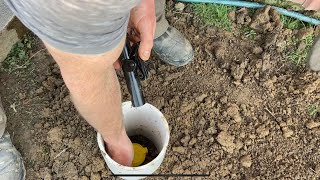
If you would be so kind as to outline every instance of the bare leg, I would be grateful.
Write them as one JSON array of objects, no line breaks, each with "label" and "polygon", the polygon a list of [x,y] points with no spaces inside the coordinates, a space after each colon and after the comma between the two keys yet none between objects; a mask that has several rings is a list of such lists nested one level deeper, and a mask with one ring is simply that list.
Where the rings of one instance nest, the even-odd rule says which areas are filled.
[{"label": "bare leg", "polygon": [[289,0],[295,3],[300,4],[304,6],[306,10],[313,10],[317,11],[320,10],[320,1],[318,0]]},{"label": "bare leg", "polygon": [[47,45],[50,52],[60,67],[63,78],[71,94],[73,102],[80,113],[103,137],[107,144],[109,153],[114,160],[121,164],[131,166],[133,156],[133,152],[131,142],[128,137],[123,126],[122,118],[120,89],[117,77],[114,69],[113,64],[118,58],[122,50],[124,40],[120,45],[114,49],[102,55],[79,55],[63,52]]}]

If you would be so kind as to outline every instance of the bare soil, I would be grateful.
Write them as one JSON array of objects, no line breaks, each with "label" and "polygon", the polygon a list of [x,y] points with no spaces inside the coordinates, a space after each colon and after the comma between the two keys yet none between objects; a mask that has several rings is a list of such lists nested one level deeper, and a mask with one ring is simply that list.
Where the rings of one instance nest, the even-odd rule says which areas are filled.
[{"label": "bare soil", "polygon": [[[285,60],[289,39],[294,36],[300,37],[307,32],[318,33],[315,29],[290,30],[283,28],[277,13],[268,8],[260,10],[251,16],[243,9],[230,14],[234,21],[232,32],[227,32],[217,28],[204,25],[192,12],[189,5],[182,12],[174,10],[174,1],[168,1],[168,19],[172,25],[184,33],[191,42],[195,50],[195,61],[188,66],[178,68],[163,64],[155,58],[149,64],[152,76],[142,84],[147,101],[157,107],[165,114],[171,129],[170,145],[165,159],[158,173],[192,174],[210,173],[210,177],[204,177],[200,179],[320,179],[320,117],[311,117],[308,112],[309,105],[320,103],[320,73],[312,72],[305,68],[297,66]],[[32,65],[27,69],[20,69],[19,73],[11,74],[0,72],[0,92],[8,118],[8,129],[15,145],[24,158],[27,171],[27,179],[93,179],[113,179],[98,149],[95,132],[76,111],[70,100],[69,93],[61,77],[58,67],[45,50],[34,55]],[[250,26],[258,32],[253,38],[248,38],[241,33],[243,26]],[[123,93],[123,101],[130,100],[122,75],[119,77]],[[39,45],[32,50],[31,56],[44,47],[39,40]],[[170,179],[192,179],[185,177],[173,177]]]}]

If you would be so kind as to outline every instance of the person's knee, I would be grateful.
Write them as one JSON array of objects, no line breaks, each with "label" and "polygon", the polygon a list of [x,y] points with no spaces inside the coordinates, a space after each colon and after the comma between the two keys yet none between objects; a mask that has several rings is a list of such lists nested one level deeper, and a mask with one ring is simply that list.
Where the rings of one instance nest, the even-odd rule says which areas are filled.
[{"label": "person's knee", "polygon": [[49,51],[59,66],[61,71],[61,74],[63,78],[65,83],[72,94],[81,94],[91,90],[99,88],[106,79],[107,74],[114,73],[114,69],[113,65],[115,61],[117,61],[123,48],[124,42],[120,44],[112,50],[100,55],[83,55],[67,53],[53,47],[47,44],[46,45]]},{"label": "person's knee", "polygon": [[122,39],[124,40],[113,49],[102,54],[93,55],[77,54],[69,53],[55,48],[45,43],[48,50],[58,64],[60,68],[65,69],[65,68],[69,68],[76,71],[78,69],[82,70],[83,67],[93,67],[99,69],[107,68],[112,66],[113,65],[115,61],[117,61],[123,49],[125,39]]}]

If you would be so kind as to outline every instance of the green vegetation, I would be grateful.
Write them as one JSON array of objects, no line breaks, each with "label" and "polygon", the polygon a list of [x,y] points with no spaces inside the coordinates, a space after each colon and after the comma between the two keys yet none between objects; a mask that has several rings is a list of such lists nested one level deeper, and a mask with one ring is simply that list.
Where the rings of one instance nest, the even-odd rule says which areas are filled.
[{"label": "green vegetation", "polygon": [[290,9],[297,11],[303,10],[303,7],[301,5],[297,4],[294,3],[287,0],[254,0],[257,2],[263,3],[279,7],[283,8]]},{"label": "green vegetation", "polygon": [[251,28],[246,26],[247,27],[242,28],[241,31],[240,31],[243,36],[248,39],[254,39],[256,37],[257,33],[254,29]]},{"label": "green vegetation", "polygon": [[312,27],[312,25],[308,23],[303,22],[294,18],[283,15],[280,15],[281,22],[282,22],[284,27],[292,30],[297,29],[299,29],[305,27]]},{"label": "green vegetation", "polygon": [[31,63],[29,56],[28,51],[30,51],[32,47],[32,40],[31,36],[25,36],[21,41],[15,44],[11,50],[11,51],[8,56],[4,61],[2,64],[2,65],[1,69],[7,72],[12,73],[20,69],[24,69],[28,67]]},{"label": "green vegetation", "polygon": [[[305,61],[310,50],[313,44],[314,40],[314,36],[312,34],[307,36],[306,37],[300,41],[299,40],[298,38],[294,37],[291,40],[288,46],[295,47],[294,49],[288,52],[287,51],[287,56],[288,60],[289,60],[295,64],[300,66],[305,64]],[[298,47],[300,43],[304,43],[305,48],[300,48]]]},{"label": "green vegetation", "polygon": [[319,115],[320,111],[320,107],[319,106],[314,104],[314,105],[309,106],[308,111],[309,115],[314,118],[318,117],[316,116]]},{"label": "green vegetation", "polygon": [[196,3],[198,4],[193,4],[193,6],[195,14],[203,20],[205,24],[211,25],[231,31],[231,26],[232,24],[228,16],[230,12],[235,10],[235,7],[228,6],[215,4],[201,4]]},{"label": "green vegetation", "polygon": [[299,29],[297,28],[301,27],[302,22],[296,19],[283,15],[281,15],[280,18],[282,23],[285,28],[292,29],[292,30],[295,29]]}]

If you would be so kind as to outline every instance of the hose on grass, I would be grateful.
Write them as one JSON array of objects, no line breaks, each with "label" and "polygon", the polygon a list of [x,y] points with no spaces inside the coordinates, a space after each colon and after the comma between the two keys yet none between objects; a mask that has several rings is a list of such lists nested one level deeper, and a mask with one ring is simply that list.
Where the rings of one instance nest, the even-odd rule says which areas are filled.
[{"label": "hose on grass", "polygon": [[[260,3],[243,1],[239,0],[176,0],[179,2],[201,3],[212,3],[225,5],[232,6],[240,7],[253,8],[261,8],[265,6],[266,6],[266,4]],[[286,10],[286,9],[274,6],[272,6],[273,8],[281,14],[294,18],[295,18],[301,21],[309,23],[315,25],[320,25],[320,20],[310,17],[307,16],[297,12]]]}]

